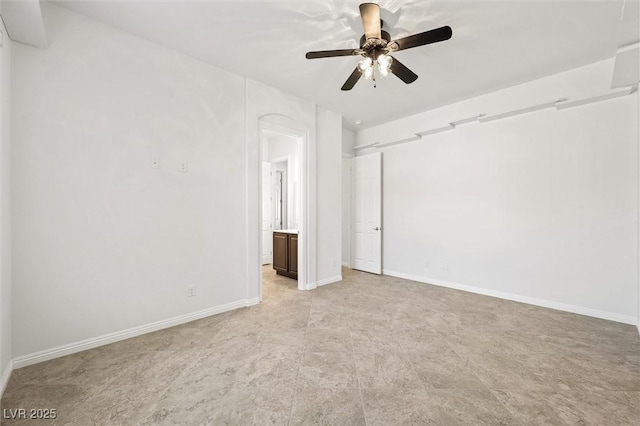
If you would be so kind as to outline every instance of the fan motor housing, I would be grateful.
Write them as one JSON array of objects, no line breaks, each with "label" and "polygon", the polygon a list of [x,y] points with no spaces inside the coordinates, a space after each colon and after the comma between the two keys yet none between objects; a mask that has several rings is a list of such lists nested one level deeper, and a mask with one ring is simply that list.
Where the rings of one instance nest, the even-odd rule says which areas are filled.
[{"label": "fan motor housing", "polygon": [[365,35],[363,34],[360,39],[360,49],[368,50],[372,48],[376,48],[380,47],[384,48],[391,40],[390,34],[382,29],[381,32],[381,39],[371,39],[367,40]]}]

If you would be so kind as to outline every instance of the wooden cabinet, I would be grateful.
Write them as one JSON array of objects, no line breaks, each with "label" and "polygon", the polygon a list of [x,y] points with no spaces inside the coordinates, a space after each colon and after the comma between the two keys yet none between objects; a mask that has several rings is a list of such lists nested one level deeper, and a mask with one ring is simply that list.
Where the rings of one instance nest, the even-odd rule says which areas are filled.
[{"label": "wooden cabinet", "polygon": [[273,231],[273,269],[276,270],[277,274],[286,276],[292,278],[297,279],[298,267],[298,235],[293,233],[281,232]]},{"label": "wooden cabinet", "polygon": [[273,232],[273,260],[272,262],[274,270],[278,273],[284,272],[288,272],[289,265],[288,264],[289,251],[288,246],[288,234]]},{"label": "wooden cabinet", "polygon": [[288,255],[289,265],[289,270],[293,275],[294,273],[297,280],[298,266],[298,234],[290,234],[289,237]]}]

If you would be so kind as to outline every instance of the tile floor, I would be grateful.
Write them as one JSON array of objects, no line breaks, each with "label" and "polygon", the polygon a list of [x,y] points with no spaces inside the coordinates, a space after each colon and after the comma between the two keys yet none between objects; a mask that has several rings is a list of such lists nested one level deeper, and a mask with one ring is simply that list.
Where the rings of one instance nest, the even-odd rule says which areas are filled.
[{"label": "tile floor", "polygon": [[[640,425],[640,338],[632,326],[386,277],[376,276],[344,269],[344,281],[309,292],[297,291],[296,282],[276,275],[265,267],[264,300],[259,306],[230,312],[14,371],[2,401],[2,408],[57,408],[56,423],[81,425],[98,424],[221,424],[452,425],[480,424],[495,425]],[[2,425],[26,424],[30,422],[3,420]]]}]

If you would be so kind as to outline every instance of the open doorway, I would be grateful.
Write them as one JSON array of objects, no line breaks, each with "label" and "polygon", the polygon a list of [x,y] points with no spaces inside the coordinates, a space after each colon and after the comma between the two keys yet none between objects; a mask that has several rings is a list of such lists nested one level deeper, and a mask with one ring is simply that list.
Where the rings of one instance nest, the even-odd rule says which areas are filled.
[{"label": "open doorway", "polygon": [[262,268],[261,269],[261,299],[266,296],[265,286],[274,291],[285,289],[305,289],[307,284],[305,270],[307,252],[302,244],[306,236],[304,234],[305,225],[304,217],[306,213],[303,201],[307,196],[304,192],[306,167],[303,160],[305,152],[306,134],[297,130],[267,122],[260,121],[260,129],[261,201],[262,199],[260,227]]}]

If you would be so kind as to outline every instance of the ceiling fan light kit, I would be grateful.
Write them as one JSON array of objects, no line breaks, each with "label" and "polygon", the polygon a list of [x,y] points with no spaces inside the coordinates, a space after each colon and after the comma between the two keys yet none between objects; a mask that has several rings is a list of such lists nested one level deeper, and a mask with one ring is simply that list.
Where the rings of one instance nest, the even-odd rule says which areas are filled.
[{"label": "ceiling fan light kit", "polygon": [[382,22],[380,18],[380,8],[378,4],[372,3],[363,3],[359,7],[364,30],[364,34],[360,40],[360,49],[345,49],[307,52],[306,59],[313,59],[344,56],[362,56],[355,69],[340,90],[351,90],[362,76],[374,82],[375,87],[376,76],[385,77],[391,72],[407,84],[414,82],[419,76],[405,66],[399,61],[390,55],[391,53],[450,39],[452,35],[451,27],[446,26],[391,41],[391,35],[382,29]]},{"label": "ceiling fan light kit", "polygon": [[366,79],[375,81],[375,76],[376,74],[380,76],[385,77],[389,74],[391,66],[393,59],[390,55],[382,54],[375,60],[370,57],[366,57],[358,63],[358,69],[365,78]]}]

